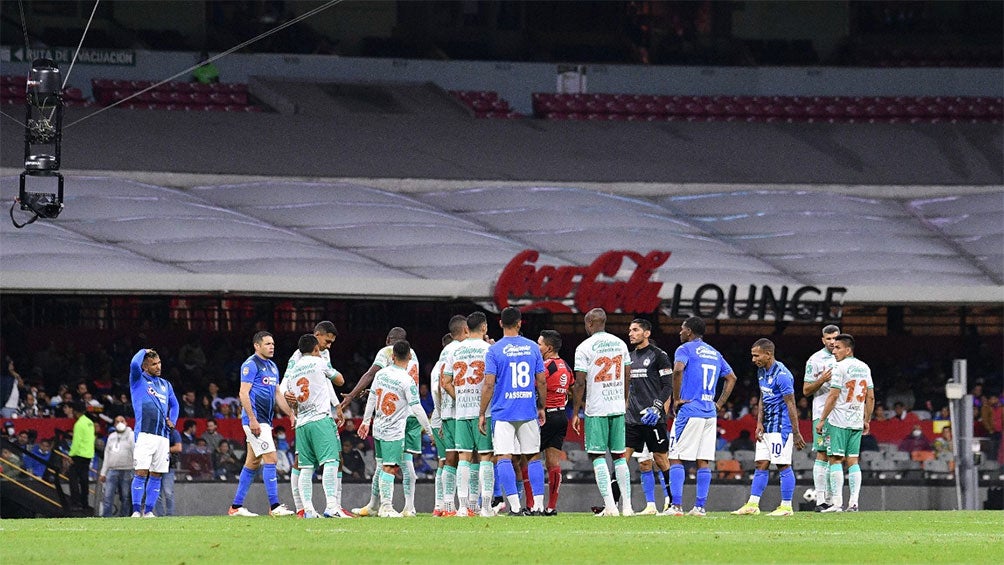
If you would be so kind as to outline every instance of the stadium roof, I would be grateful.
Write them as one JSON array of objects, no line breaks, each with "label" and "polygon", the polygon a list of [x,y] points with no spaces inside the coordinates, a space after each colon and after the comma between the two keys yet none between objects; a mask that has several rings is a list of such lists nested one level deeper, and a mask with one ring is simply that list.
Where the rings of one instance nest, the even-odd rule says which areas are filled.
[{"label": "stadium roof", "polygon": [[[0,229],[1,290],[6,292],[187,293],[225,292],[292,295],[487,298],[504,266],[523,249],[539,250],[537,265],[587,265],[607,250],[670,251],[671,256],[654,275],[667,295],[677,283],[692,289],[704,284],[845,286],[847,301],[900,303],[919,302],[1004,302],[1004,188],[960,187],[889,191],[887,197],[869,196],[867,187],[824,190],[819,187],[614,185],[377,180],[306,181],[261,179],[225,184],[221,177],[148,177],[149,183],[116,176],[67,175],[66,208],[57,220],[41,220],[19,231],[5,221]],[[17,191],[17,179],[8,168],[0,179],[2,198],[9,202]],[[629,278],[635,266],[625,259],[619,277]]]}]

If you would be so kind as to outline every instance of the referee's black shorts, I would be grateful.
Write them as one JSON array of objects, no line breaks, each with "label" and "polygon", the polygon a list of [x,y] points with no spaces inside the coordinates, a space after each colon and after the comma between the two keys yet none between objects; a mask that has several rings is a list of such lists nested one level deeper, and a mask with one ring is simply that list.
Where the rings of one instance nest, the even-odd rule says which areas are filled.
[{"label": "referee's black shorts", "polygon": [[562,449],[565,438],[567,433],[568,421],[565,408],[551,408],[545,410],[545,421],[543,425],[540,429],[540,435],[541,439],[540,448],[542,452],[547,448]]},{"label": "referee's black shorts", "polygon": [[657,426],[653,427],[640,424],[627,424],[625,428],[625,446],[637,452],[641,452],[647,444],[650,453],[667,453],[669,444],[668,439],[668,431],[664,422],[660,422]]}]

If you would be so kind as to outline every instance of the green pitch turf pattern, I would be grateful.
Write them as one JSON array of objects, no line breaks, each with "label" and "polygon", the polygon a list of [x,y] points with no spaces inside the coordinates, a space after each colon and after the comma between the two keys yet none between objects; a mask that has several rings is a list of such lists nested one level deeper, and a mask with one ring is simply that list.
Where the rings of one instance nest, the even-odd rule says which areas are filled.
[{"label": "green pitch turf pattern", "polygon": [[503,563],[620,563],[640,561],[654,563],[797,563],[820,562],[851,563],[1004,563],[1004,512],[975,512],[863,512],[855,514],[826,514],[800,513],[788,518],[711,513],[706,517],[663,517],[599,518],[584,514],[562,514],[556,517],[436,518],[425,516],[409,519],[358,518],[353,520],[277,518],[185,517],[149,519],[33,519],[0,521],[0,563],[141,563],[146,564],[253,563],[470,563],[484,560]]}]

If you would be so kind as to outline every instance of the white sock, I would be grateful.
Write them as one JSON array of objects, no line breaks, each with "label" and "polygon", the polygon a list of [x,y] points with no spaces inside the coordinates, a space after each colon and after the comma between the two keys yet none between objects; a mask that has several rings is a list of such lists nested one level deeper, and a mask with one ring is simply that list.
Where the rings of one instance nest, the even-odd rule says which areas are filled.
[{"label": "white sock", "polygon": [[491,461],[481,461],[479,466],[480,482],[480,492],[483,506],[490,509],[494,488],[494,466]]},{"label": "white sock", "polygon": [[304,508],[300,492],[299,482],[301,473],[299,468],[292,468],[290,475],[290,486],[296,512],[298,512]]},{"label": "white sock", "polygon": [[604,501],[605,507],[609,509],[616,509],[616,503],[613,497],[609,472],[605,459],[601,458],[593,459],[592,464],[594,472],[594,477],[600,493]]},{"label": "white sock", "polygon": [[380,500],[380,475],[383,468],[382,459],[378,458],[376,460],[376,470],[373,475],[371,489],[371,498],[367,505],[370,510],[377,510]]},{"label": "white sock", "polygon": [[829,502],[828,483],[829,466],[828,462],[816,459],[814,463],[813,468],[813,482],[816,495],[816,504],[818,505]]},{"label": "white sock", "polygon": [[630,473],[627,461],[623,458],[614,459],[614,470],[621,492],[621,501],[622,509],[627,510],[632,510],[631,491],[631,484]]},{"label": "white sock", "polygon": [[337,474],[337,466],[330,463],[324,465],[322,472],[322,484],[325,495],[325,511],[330,514],[338,508],[335,505],[336,498]]},{"label": "white sock", "polygon": [[471,464],[467,461],[462,460],[458,462],[457,472],[456,489],[459,502],[458,507],[458,512],[465,511],[469,508],[468,504],[470,488],[470,480]]},{"label": "white sock", "polygon": [[416,475],[413,456],[409,453],[405,453],[405,464],[401,466],[404,497],[405,501],[404,510],[414,512],[415,510],[415,495]]},{"label": "white sock", "polygon": [[438,462],[437,471],[435,474],[434,484],[435,499],[434,510],[443,511],[444,497],[444,489],[443,472],[444,460],[440,459]]},{"label": "white sock", "polygon": [[340,511],[342,507],[341,499],[342,491],[342,472],[339,470],[336,475],[335,492],[335,508]]},{"label": "white sock", "polygon": [[300,494],[304,511],[311,513],[316,513],[312,503],[313,486],[312,482],[313,472],[313,467],[301,467],[299,480]]},{"label": "white sock", "polygon": [[830,465],[829,478],[829,486],[828,490],[831,494],[831,498],[833,506],[842,506],[843,499],[842,498],[844,474],[842,464],[841,463]]}]

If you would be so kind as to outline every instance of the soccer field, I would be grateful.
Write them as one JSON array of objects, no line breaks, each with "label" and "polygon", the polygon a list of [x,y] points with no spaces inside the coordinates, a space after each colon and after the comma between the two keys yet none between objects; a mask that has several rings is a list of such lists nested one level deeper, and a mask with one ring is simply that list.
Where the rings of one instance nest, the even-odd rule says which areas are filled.
[{"label": "soccer field", "polygon": [[660,517],[604,518],[568,513],[553,517],[439,519],[426,516],[410,519],[299,520],[294,518],[183,517],[160,519],[32,519],[0,521],[0,563],[168,563],[357,563],[361,562],[452,563],[484,561],[518,563],[586,563],[645,562],[725,563],[884,562],[915,563],[1004,563],[1004,512],[925,512],[864,512],[856,514],[827,514],[799,513],[789,519],[712,513],[705,517]]}]

